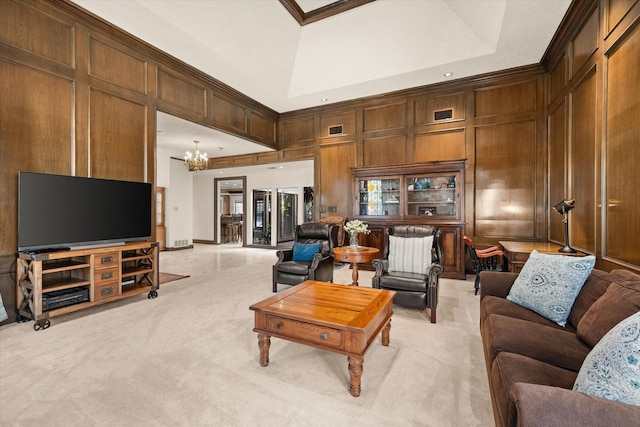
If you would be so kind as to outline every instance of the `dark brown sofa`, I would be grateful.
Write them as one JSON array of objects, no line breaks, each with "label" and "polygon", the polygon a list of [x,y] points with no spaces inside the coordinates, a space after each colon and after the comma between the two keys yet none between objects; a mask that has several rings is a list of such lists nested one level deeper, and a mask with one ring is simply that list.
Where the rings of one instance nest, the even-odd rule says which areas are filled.
[{"label": "dark brown sofa", "polygon": [[518,274],[486,271],[480,274],[480,327],[495,421],[496,426],[573,426],[640,425],[640,407],[571,391],[583,361],[591,349],[613,326],[640,309],[640,276],[625,270],[615,270],[609,273],[594,269],[582,288],[573,306],[566,326],[562,327],[539,315],[506,299]]}]

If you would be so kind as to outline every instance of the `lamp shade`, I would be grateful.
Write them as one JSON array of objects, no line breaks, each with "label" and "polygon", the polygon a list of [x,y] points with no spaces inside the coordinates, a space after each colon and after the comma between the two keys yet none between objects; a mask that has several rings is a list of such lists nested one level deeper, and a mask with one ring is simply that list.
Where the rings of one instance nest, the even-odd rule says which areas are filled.
[{"label": "lamp shade", "polygon": [[559,214],[564,215],[575,207],[575,199],[565,199],[559,203],[554,206],[554,208]]}]

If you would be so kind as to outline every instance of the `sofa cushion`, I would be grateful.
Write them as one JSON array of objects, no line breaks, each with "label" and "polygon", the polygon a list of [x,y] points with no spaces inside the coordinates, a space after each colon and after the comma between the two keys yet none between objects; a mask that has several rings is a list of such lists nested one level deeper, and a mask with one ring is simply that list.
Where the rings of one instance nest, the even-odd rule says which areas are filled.
[{"label": "sofa cushion", "polygon": [[632,285],[622,285],[614,282],[610,284],[603,296],[595,302],[585,314],[580,321],[577,328],[577,336],[591,347],[594,347],[608,331],[623,320],[640,310],[640,283],[635,287]]},{"label": "sofa cushion", "polygon": [[389,235],[389,272],[405,272],[421,274],[427,274],[429,268],[431,264],[433,241],[433,236],[419,237],[401,237]]},{"label": "sofa cushion", "polygon": [[496,420],[496,425],[516,425],[515,419],[516,413],[515,404],[510,399],[510,389],[514,384],[520,382],[553,386],[567,389],[571,389],[577,375],[574,371],[568,370],[539,361],[522,355],[505,352],[501,352],[496,357],[492,365],[490,376],[490,386],[492,390],[492,397],[501,421]]},{"label": "sofa cushion", "polygon": [[427,276],[423,274],[411,273],[391,272],[393,273],[386,274],[380,277],[379,281],[380,287],[384,289],[386,288],[395,290],[415,292],[426,292],[427,286]]},{"label": "sofa cushion", "polygon": [[577,296],[592,270],[595,264],[595,257],[592,255],[581,257],[539,253],[533,250],[515,281],[507,297],[508,300],[528,308],[564,327],[568,318]]},{"label": "sofa cushion", "polygon": [[596,345],[586,358],[573,387],[573,390],[594,396],[606,398],[616,401],[640,406],[640,311],[625,319],[608,332]]},{"label": "sofa cushion", "polygon": [[571,313],[568,320],[567,327],[571,324],[575,330],[581,319],[586,312],[605,292],[610,283],[616,280],[610,273],[600,270],[594,268],[579,293],[571,310]]},{"label": "sofa cushion", "polygon": [[574,333],[555,327],[545,326],[520,319],[491,314],[483,326],[482,335],[483,346],[485,347],[485,356],[490,364],[499,352],[508,352],[522,355],[563,368],[578,372],[584,360],[591,348],[578,339]]},{"label": "sofa cushion", "polygon": [[294,242],[293,249],[293,261],[304,261],[309,262],[313,260],[315,254],[319,252],[321,244],[319,242],[315,243],[303,244],[305,243]]},{"label": "sofa cushion", "polygon": [[494,314],[501,315],[526,320],[526,321],[550,327],[572,331],[572,326],[568,324],[563,328],[555,323],[526,308],[500,297],[492,296],[487,296],[481,301],[480,308],[480,322],[481,328],[490,314]]}]

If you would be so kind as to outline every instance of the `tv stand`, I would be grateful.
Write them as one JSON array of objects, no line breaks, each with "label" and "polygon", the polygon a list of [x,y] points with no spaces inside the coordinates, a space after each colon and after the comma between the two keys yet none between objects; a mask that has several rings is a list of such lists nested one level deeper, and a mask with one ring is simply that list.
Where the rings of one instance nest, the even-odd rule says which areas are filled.
[{"label": "tv stand", "polygon": [[[159,286],[159,254],[157,242],[137,242],[104,247],[70,250],[33,253],[21,252],[17,253],[16,283],[17,291],[18,322],[34,320],[34,330],[46,329],[51,325],[50,318],[104,303],[131,297],[147,292],[149,299],[157,298]],[[43,304],[43,296],[47,299],[63,294],[54,307],[46,310]],[[65,291],[81,293],[88,294],[88,301],[84,297],[65,298]]]}]

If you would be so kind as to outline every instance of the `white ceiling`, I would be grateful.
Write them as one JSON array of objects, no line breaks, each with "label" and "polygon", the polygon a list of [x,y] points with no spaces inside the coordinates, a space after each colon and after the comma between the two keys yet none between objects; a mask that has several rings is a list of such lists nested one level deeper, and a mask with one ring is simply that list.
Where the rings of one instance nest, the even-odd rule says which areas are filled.
[{"label": "white ceiling", "polygon": [[[379,0],[301,27],[278,0],[72,0],[77,4],[130,33],[221,81],[278,112],[283,112],[321,105],[324,97],[331,103],[440,82],[539,62],[571,2],[565,0]],[[299,0],[298,4],[306,12],[331,3],[324,0]],[[253,152],[261,151],[260,146],[233,137],[233,146],[241,151],[250,146]],[[212,157],[218,156],[216,147],[228,144],[221,139],[210,146],[200,145]],[[221,155],[242,154],[230,148]],[[169,133],[172,120],[165,120],[165,131]],[[189,135],[190,145],[196,136],[202,140],[203,136]],[[443,76],[447,72],[454,73],[449,77]]]}]

